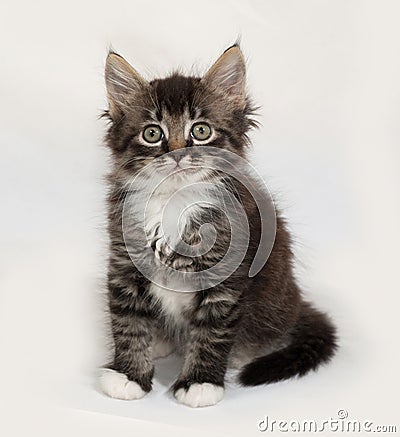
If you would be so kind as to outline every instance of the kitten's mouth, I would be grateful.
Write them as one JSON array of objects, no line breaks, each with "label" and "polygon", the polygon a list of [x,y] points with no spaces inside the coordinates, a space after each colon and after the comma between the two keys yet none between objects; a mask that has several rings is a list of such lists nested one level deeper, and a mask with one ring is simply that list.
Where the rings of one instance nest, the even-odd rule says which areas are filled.
[{"label": "kitten's mouth", "polygon": [[175,160],[170,160],[166,162],[161,162],[157,167],[157,171],[165,175],[166,176],[170,176],[175,177],[179,179],[183,179],[189,176],[192,176],[197,173],[201,173],[204,168],[200,163],[186,160],[180,160],[176,162]]},{"label": "kitten's mouth", "polygon": [[186,174],[196,172],[199,170],[199,167],[197,167],[193,165],[188,164],[186,165],[184,164],[182,165],[178,163],[173,167],[172,171],[183,176]]},{"label": "kitten's mouth", "polygon": [[183,172],[183,173],[187,171],[195,171],[199,169],[199,166],[192,163],[179,161],[180,162],[175,162],[169,164],[168,166],[171,171],[176,172]]}]

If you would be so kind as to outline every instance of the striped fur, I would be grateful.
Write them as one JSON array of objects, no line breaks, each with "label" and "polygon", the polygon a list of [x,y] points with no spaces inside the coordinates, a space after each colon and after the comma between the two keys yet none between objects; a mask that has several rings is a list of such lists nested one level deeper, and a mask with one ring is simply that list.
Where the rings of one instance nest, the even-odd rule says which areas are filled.
[{"label": "striped fur", "polygon": [[[218,402],[223,394],[224,378],[228,365],[233,364],[243,369],[240,378],[241,383],[248,385],[267,383],[306,373],[331,357],[335,349],[335,332],[327,317],[304,302],[293,275],[291,241],[283,219],[278,214],[276,240],[271,254],[264,268],[253,278],[247,277],[260,237],[260,218],[254,201],[240,184],[216,174],[202,173],[201,163],[196,176],[232,191],[244,207],[250,228],[250,241],[244,260],[232,275],[215,287],[191,293],[178,293],[153,284],[138,271],[130,259],[123,237],[122,222],[123,203],[129,194],[129,182],[145,166],[172,149],[181,148],[190,152],[191,160],[201,160],[201,145],[195,144],[188,132],[188,126],[199,120],[207,120],[213,127],[213,133],[207,145],[227,149],[245,158],[248,144],[247,131],[255,125],[252,105],[246,94],[244,61],[239,48],[235,46],[227,50],[202,79],[177,75],[147,82],[118,55],[111,53],[107,62],[106,79],[110,109],[107,113],[110,125],[106,140],[112,156],[112,167],[109,176],[108,210],[110,245],[108,292],[115,351],[115,357],[109,368],[126,376],[145,392],[150,391],[154,372],[153,351],[176,349],[184,355],[184,363],[179,377],[172,388],[179,402],[192,406],[205,406]],[[211,220],[217,232],[217,241],[210,251],[201,256],[184,259],[166,247],[158,233],[157,202],[164,202],[162,194],[157,199],[147,228],[153,239],[152,245],[159,261],[187,271],[201,271],[215,265],[224,255],[231,237],[224,215],[211,209],[199,208],[183,220],[183,239],[189,244],[197,244],[199,236],[196,229]],[[162,126],[166,135],[157,146],[147,146],[140,135],[143,127],[152,123]],[[121,398],[127,398],[126,380],[113,376],[109,379],[122,381]],[[132,398],[141,392],[131,387]],[[142,206],[139,201],[136,206],[140,213]]]}]

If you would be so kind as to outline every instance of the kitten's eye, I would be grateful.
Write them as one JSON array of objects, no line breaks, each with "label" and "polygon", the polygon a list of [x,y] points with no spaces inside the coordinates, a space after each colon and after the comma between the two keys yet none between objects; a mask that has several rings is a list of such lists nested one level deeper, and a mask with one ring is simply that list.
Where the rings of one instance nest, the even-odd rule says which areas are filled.
[{"label": "kitten's eye", "polygon": [[194,139],[201,141],[207,140],[211,135],[211,127],[206,123],[198,123],[194,124],[191,130],[191,134]]},{"label": "kitten's eye", "polygon": [[155,125],[150,125],[145,128],[143,132],[143,137],[146,142],[151,143],[155,143],[159,142],[162,138],[163,136],[163,132],[161,128],[159,126]]}]

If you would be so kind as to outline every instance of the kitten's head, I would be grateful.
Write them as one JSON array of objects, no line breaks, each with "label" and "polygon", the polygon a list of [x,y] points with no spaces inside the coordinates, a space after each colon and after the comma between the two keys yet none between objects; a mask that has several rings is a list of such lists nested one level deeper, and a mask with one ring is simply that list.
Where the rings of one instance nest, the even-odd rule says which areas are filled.
[{"label": "kitten's head", "polygon": [[156,79],[148,82],[133,69],[125,59],[113,52],[108,55],[105,72],[109,109],[106,113],[111,122],[107,137],[107,143],[111,150],[116,164],[126,172],[134,173],[157,158],[160,163],[168,159],[167,153],[173,151],[188,155],[192,158],[201,156],[201,147],[205,145],[225,149],[243,156],[248,139],[246,133],[257,124],[252,118],[253,108],[246,93],[246,74],[245,61],[239,47],[235,45],[225,51],[202,78],[183,76],[177,73],[163,79]]}]

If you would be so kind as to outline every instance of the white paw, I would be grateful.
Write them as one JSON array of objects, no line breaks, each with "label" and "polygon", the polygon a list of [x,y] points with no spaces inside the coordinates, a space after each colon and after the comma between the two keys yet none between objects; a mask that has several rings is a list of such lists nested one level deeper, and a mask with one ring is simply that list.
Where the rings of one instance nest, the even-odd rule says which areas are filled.
[{"label": "white paw", "polygon": [[183,404],[194,408],[199,407],[211,406],[217,404],[223,397],[224,392],[224,388],[210,383],[193,383],[187,391],[183,388],[176,390],[175,397],[178,402]]},{"label": "white paw", "polygon": [[162,262],[172,254],[173,254],[173,251],[166,240],[162,238],[161,238],[156,241],[155,248],[155,257]]},{"label": "white paw", "polygon": [[113,398],[125,400],[133,400],[142,398],[146,393],[137,383],[129,380],[126,375],[115,371],[110,369],[103,369],[100,378],[100,386],[104,393]]}]

